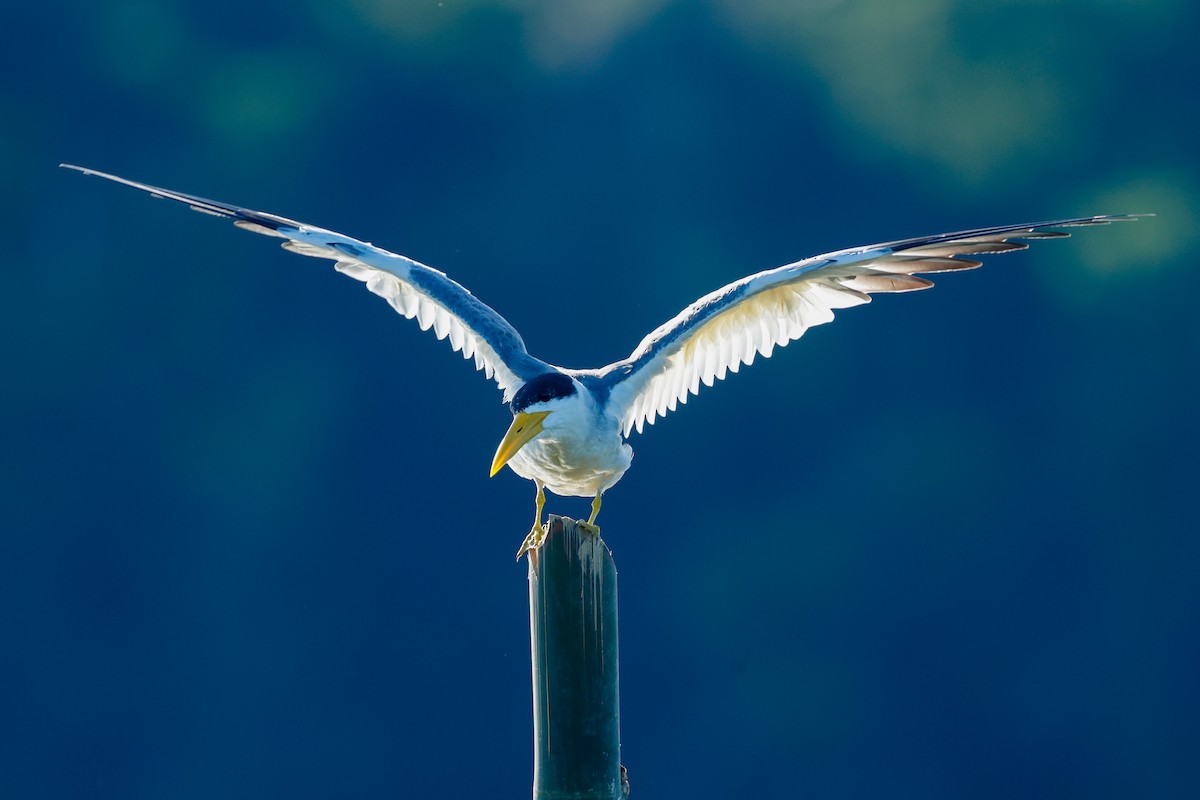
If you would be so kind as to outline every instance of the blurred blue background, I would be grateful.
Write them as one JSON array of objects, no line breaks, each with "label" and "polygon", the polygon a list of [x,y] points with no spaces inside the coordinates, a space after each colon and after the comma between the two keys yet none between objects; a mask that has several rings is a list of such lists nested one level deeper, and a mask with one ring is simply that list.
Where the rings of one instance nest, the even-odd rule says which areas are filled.
[{"label": "blurred blue background", "polygon": [[[6,374],[0,399],[0,793],[11,798],[525,797],[532,755],[525,567],[511,561],[532,514],[533,488],[508,471],[489,481],[488,463],[510,417],[497,392],[445,346],[329,267],[193,213],[54,166],[64,160],[342,230],[445,270],[506,316],[546,361],[580,367],[612,362],[694,298],[742,275],[843,246],[962,228],[1104,212],[1157,212],[1156,219],[1082,232],[941,280],[935,290],[852,309],[633,438],[638,457],[599,518],[621,571],[623,750],[636,797],[1200,797],[1200,549],[1194,515],[1198,475],[1196,258],[1200,208],[1198,6],[1178,0],[1055,1],[487,0],[224,3],[108,0],[93,5],[5,4],[0,86],[0,344]],[[587,500],[550,497],[549,512],[585,516]]]}]

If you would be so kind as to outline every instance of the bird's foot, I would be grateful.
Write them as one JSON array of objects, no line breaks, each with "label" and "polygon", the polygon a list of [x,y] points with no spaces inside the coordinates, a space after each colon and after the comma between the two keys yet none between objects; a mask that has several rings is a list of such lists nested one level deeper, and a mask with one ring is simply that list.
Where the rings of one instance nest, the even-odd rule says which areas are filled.
[{"label": "bird's foot", "polygon": [[536,549],[540,547],[548,533],[548,526],[544,525],[535,525],[527,535],[516,555],[516,560],[519,560],[528,551],[532,549]]},{"label": "bird's foot", "polygon": [[600,527],[594,523],[579,521],[576,526],[585,533],[598,537],[600,536]]}]

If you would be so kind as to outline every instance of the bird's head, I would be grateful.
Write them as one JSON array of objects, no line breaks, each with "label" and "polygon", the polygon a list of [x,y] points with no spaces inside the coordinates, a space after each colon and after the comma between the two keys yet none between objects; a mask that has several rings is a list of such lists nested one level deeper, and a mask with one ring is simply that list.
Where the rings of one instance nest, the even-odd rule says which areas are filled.
[{"label": "bird's head", "polygon": [[579,394],[575,383],[569,376],[558,372],[541,374],[525,383],[515,394],[510,404],[514,420],[497,448],[491,467],[491,476],[496,475],[518,451],[548,428],[552,428],[554,424],[548,418]]}]

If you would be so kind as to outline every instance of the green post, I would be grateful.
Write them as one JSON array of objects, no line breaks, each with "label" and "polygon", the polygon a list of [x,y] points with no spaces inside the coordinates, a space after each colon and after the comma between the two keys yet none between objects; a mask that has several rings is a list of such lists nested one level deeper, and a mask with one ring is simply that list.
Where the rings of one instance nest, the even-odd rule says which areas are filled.
[{"label": "green post", "polygon": [[579,522],[551,515],[544,543],[528,553],[535,753],[533,800],[621,800],[629,793],[620,759],[617,606],[616,570],[611,553],[600,537],[586,531]]}]

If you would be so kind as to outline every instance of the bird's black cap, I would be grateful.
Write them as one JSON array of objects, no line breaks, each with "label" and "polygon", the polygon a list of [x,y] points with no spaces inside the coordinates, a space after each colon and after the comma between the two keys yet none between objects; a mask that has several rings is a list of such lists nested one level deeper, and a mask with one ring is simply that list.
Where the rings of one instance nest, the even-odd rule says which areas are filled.
[{"label": "bird's black cap", "polygon": [[533,404],[559,398],[568,397],[576,393],[575,383],[567,375],[557,372],[540,374],[526,383],[518,390],[510,404],[510,408],[514,414],[520,413]]}]

